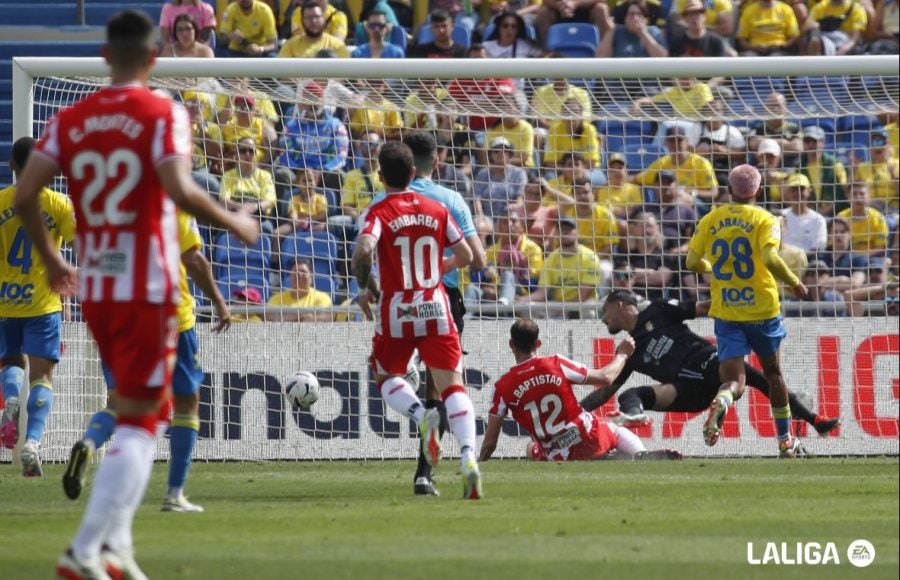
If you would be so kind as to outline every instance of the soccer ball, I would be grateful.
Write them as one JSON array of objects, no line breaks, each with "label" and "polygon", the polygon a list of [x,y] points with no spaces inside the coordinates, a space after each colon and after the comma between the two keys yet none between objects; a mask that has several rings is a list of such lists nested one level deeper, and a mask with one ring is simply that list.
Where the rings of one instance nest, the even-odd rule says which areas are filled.
[{"label": "soccer ball", "polygon": [[309,409],[318,399],[319,384],[317,378],[312,373],[305,371],[299,371],[288,381],[285,387],[285,395],[294,408]]}]

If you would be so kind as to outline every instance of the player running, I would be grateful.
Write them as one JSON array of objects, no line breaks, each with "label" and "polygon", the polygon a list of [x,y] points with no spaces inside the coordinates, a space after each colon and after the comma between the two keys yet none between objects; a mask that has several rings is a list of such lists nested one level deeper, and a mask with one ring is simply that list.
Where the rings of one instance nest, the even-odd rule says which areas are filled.
[{"label": "player running", "polygon": [[132,523],[152,470],[157,418],[162,404],[168,400],[177,339],[176,304],[179,298],[177,220],[174,202],[196,216],[233,230],[240,239],[250,244],[258,238],[258,224],[245,214],[229,214],[194,184],[190,174],[191,142],[190,120],[184,109],[146,87],[157,55],[154,24],[144,12],[128,10],[109,19],[103,55],[111,67],[111,84],[61,112],[51,121],[22,174],[16,194],[16,208],[30,238],[43,259],[52,289],[70,294],[76,285],[76,271],[63,260],[43,224],[38,194],[59,170],[66,177],[77,220],[76,241],[80,264],[77,286],[85,319],[117,387],[115,441],[101,462],[82,523],[70,546],[58,559],[57,574],[66,578],[109,578],[108,571],[131,578],[145,578],[133,558]]},{"label": "player running", "polygon": [[[626,390],[618,398],[620,412],[617,421],[627,425],[633,423],[648,423],[650,418],[644,413],[644,409],[662,412],[699,412],[709,407],[719,390],[719,361],[716,347],[690,329],[683,321],[707,315],[710,303],[682,303],[675,300],[641,301],[638,296],[627,290],[615,290],[608,295],[602,307],[602,320],[612,335],[625,331],[633,338],[636,344],[634,353],[628,360],[622,372],[611,385],[598,388],[580,402],[587,411],[598,408],[613,396],[635,371],[660,382],[651,386],[641,386]],[[788,395],[792,415],[810,423],[820,435],[826,435],[840,424],[840,419],[821,416],[810,411],[792,391]],[[745,362],[746,383],[769,397],[769,385],[761,372]]]},{"label": "player running", "polygon": [[[59,360],[61,343],[60,334],[62,304],[59,294],[51,288],[46,277],[46,270],[41,255],[32,253],[32,243],[14,209],[15,185],[0,191],[0,303],[0,356],[2,363],[0,378],[5,409],[0,420],[0,444],[9,449],[15,448],[19,438],[20,389],[24,380],[25,357],[28,356],[29,388],[25,440],[20,453],[24,477],[39,477],[43,475],[40,457],[40,443],[51,409],[53,397],[52,373]],[[75,219],[71,202],[61,193],[44,188],[38,194],[41,215],[50,232],[53,247],[57,255],[63,242],[71,243],[75,235]],[[18,179],[36,142],[30,137],[22,137],[13,144],[10,167]]]},{"label": "player running", "polygon": [[[791,433],[791,410],[789,406],[788,391],[780,368],[779,346],[786,334],[783,324],[776,278],[789,286],[800,299],[805,298],[808,290],[778,255],[781,239],[779,220],[763,209],[754,206],[753,201],[760,189],[761,175],[755,167],[745,164],[734,168],[728,176],[732,202],[716,208],[701,219],[690,243],[686,264],[687,268],[699,273],[712,274],[710,316],[714,318],[719,360],[720,389],[709,408],[709,414],[704,427],[704,440],[708,446],[716,445],[727,408],[742,394],[746,380],[744,357],[752,351],[758,355],[770,390],[769,396],[775,421],[780,457],[793,458],[803,453],[803,448]],[[706,256],[712,257],[714,263],[707,262]]]},{"label": "player running", "polygon": [[[413,154],[407,145],[388,141],[379,154],[379,172],[387,192],[385,199],[372,204],[360,218],[361,226],[352,260],[353,270],[360,287],[359,303],[367,319],[372,319],[371,303],[378,299],[379,315],[373,340],[373,362],[383,398],[392,409],[415,420],[419,424],[422,447],[429,465],[436,467],[440,459],[440,414],[436,408],[425,408],[404,376],[411,356],[416,349],[429,369],[446,407],[450,429],[460,444],[464,499],[479,499],[482,495],[481,477],[475,454],[476,434],[474,408],[463,386],[461,349],[458,334],[452,318],[448,297],[441,280],[442,274],[470,263],[473,254],[444,205],[407,189],[415,173]],[[372,274],[373,254],[376,250],[383,289],[379,290],[377,280]],[[443,249],[451,247],[454,255],[443,259]]]},{"label": "player running", "polygon": [[[228,329],[232,323],[228,305],[215,283],[211,267],[202,252],[202,241],[195,218],[180,209],[177,214],[179,247],[181,254],[179,300],[177,307],[178,325],[177,357],[172,380],[174,407],[174,414],[171,421],[168,489],[162,504],[162,512],[202,512],[204,508],[188,501],[184,495],[184,488],[190,468],[192,454],[199,432],[199,389],[204,375],[199,363],[199,347],[196,329],[195,300],[188,286],[188,275],[210,299],[219,321],[211,328],[213,332],[218,333]],[[83,437],[73,447],[63,477],[63,489],[70,499],[78,499],[83,487],[88,464],[93,453],[111,438],[116,421],[116,399],[114,379],[104,365],[104,373],[108,389],[107,407],[92,415]]]},{"label": "player running", "polygon": [[480,461],[487,461],[496,449],[504,419],[510,412],[517,424],[530,433],[533,442],[529,449],[529,456],[534,459],[556,461],[579,461],[605,458],[613,450],[628,458],[641,459],[681,459],[681,454],[674,450],[647,451],[639,438],[626,428],[610,422],[597,414],[586,411],[577,403],[572,384],[610,385],[621,372],[634,349],[634,343],[630,337],[620,343],[612,361],[601,369],[592,369],[559,355],[538,357],[537,351],[541,346],[538,323],[530,319],[519,319],[511,326],[509,345],[517,364],[496,381],[486,430],[480,454]]},{"label": "player running", "polygon": [[[472,270],[482,270],[485,266],[485,252],[476,230],[470,209],[459,193],[435,183],[431,178],[437,157],[437,146],[433,137],[428,133],[416,131],[403,134],[403,141],[412,151],[416,171],[416,175],[409,185],[410,190],[439,202],[447,208],[460,230],[473,255],[470,266]],[[445,274],[442,279],[449,300],[452,317],[460,337],[463,331],[465,310],[462,294],[459,289],[459,271],[455,269]],[[414,495],[440,495],[433,481],[431,468],[426,459],[421,447],[414,477]],[[447,427],[447,418],[446,409],[432,378],[430,372],[426,372],[425,409],[436,408],[442,417],[438,434],[442,437]],[[374,196],[373,204],[383,199],[386,195],[382,193]],[[452,250],[448,248],[443,252],[446,257],[452,256]]]}]

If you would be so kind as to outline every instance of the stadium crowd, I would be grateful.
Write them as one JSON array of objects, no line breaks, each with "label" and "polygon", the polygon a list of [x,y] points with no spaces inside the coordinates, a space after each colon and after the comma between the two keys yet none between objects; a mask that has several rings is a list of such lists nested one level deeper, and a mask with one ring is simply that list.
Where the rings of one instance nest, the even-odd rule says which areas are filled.
[{"label": "stadium crowd", "polygon": [[[212,262],[223,294],[241,302],[323,307],[352,298],[357,291],[346,266],[359,217],[382,187],[376,157],[381,145],[411,130],[431,131],[439,145],[433,180],[460,192],[469,203],[489,258],[488,269],[464,273],[462,284],[469,304],[580,303],[597,300],[614,288],[628,288],[654,298],[702,299],[708,294],[708,280],[684,268],[687,244],[700,217],[728,200],[727,173],[745,161],[758,166],[764,178],[759,203],[783,219],[782,257],[810,288],[811,308],[789,307],[787,313],[822,315],[860,314],[861,288],[885,288],[895,279],[898,263],[898,114],[895,101],[875,115],[833,116],[848,96],[822,78],[823,88],[790,79],[679,78],[662,83],[580,79],[457,79],[443,83],[428,79],[414,81],[311,79],[269,91],[247,79],[221,87],[202,87],[177,94],[191,113],[195,138],[194,177],[231,209],[259,216],[265,239],[248,251],[226,236],[207,232]],[[781,1],[777,0],[697,0],[489,1],[465,3],[433,0],[426,24],[414,29],[411,5],[401,0],[367,0],[358,15],[341,2],[236,0],[214,8],[188,0],[167,5],[160,22],[163,53],[169,56],[361,58],[715,57],[720,56],[834,55],[897,52],[896,5],[880,0]],[[616,107],[628,121],[604,120]],[[823,87],[836,105],[826,114]],[[300,281],[317,292],[296,294]],[[877,100],[878,91],[866,85],[863,93]]]}]

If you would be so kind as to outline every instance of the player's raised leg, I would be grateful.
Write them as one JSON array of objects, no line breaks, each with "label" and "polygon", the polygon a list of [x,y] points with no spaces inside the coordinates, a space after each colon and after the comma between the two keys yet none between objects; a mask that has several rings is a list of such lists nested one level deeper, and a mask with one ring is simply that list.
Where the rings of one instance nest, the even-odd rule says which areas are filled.
[{"label": "player's raised leg", "polygon": [[718,392],[710,405],[703,430],[704,441],[709,446],[714,446],[718,440],[725,417],[731,405],[742,396],[745,387],[746,379],[744,368],[744,357],[751,351],[741,324],[715,319],[715,329],[719,359],[719,374],[721,382]]}]

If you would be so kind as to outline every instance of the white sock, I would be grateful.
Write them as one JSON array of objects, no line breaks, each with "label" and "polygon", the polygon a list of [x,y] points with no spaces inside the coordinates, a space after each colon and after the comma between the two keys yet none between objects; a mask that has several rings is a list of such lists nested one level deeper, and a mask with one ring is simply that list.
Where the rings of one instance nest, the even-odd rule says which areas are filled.
[{"label": "white sock", "polygon": [[90,498],[80,527],[71,545],[74,555],[79,558],[93,558],[99,556],[102,544],[107,541],[110,530],[114,528],[118,530],[127,523],[127,538],[120,532],[115,540],[120,548],[125,541],[130,545],[131,521],[143,495],[152,469],[152,455],[156,441],[147,431],[133,426],[120,425],[116,427],[114,443],[110,446],[97,471]]},{"label": "white sock", "polygon": [[620,426],[615,426],[616,444],[616,449],[621,452],[629,456],[633,456],[646,450],[640,438],[628,429]]},{"label": "white sock", "polygon": [[474,408],[472,403],[465,391],[460,389],[454,392],[444,400],[450,429],[458,441],[462,451],[463,464],[468,459],[470,455],[474,455],[476,438],[476,428]]},{"label": "white sock", "polygon": [[418,423],[424,414],[425,410],[421,402],[409,383],[401,377],[393,376],[384,381],[381,387],[381,391],[382,397],[391,408],[401,414],[411,418]]},{"label": "white sock", "polygon": [[132,495],[128,499],[128,509],[115,516],[108,529],[106,542],[112,550],[118,553],[133,553],[132,529],[134,517],[142,502],[152,473],[153,461],[156,449],[156,437],[152,444],[145,449],[147,456],[144,464],[140,467],[145,468],[142,478],[143,483],[139,484],[136,479]]}]

